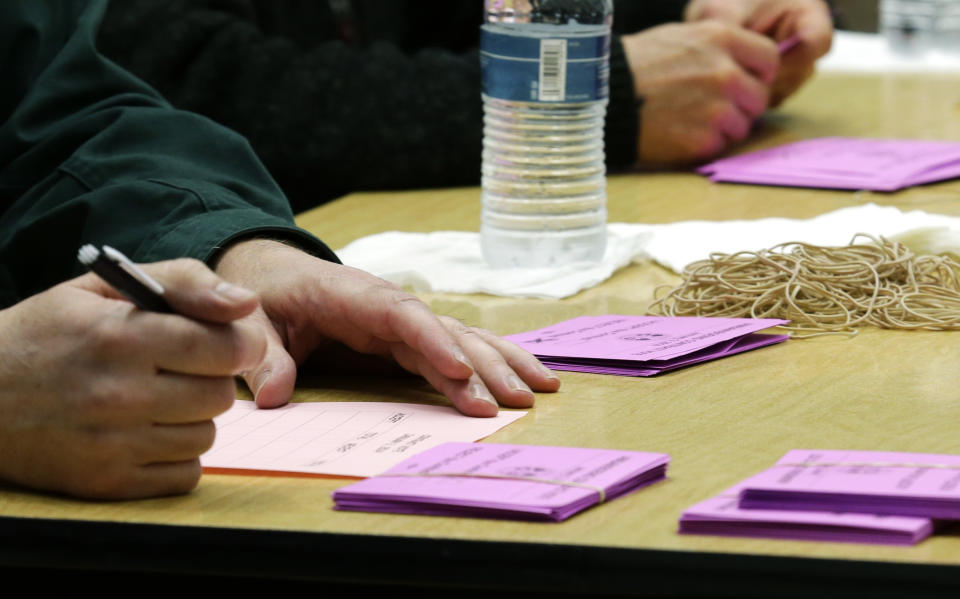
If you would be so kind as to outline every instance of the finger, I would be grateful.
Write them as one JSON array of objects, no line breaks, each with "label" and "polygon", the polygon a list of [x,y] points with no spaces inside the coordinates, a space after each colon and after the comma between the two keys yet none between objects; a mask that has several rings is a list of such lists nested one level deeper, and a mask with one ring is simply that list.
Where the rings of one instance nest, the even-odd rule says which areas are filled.
[{"label": "finger", "polygon": [[137,465],[144,465],[188,461],[197,458],[212,447],[215,437],[215,424],[210,420],[192,423],[168,425],[164,424],[152,425],[138,434],[132,451],[133,459]]},{"label": "finger", "polygon": [[533,392],[508,363],[504,355],[492,346],[482,337],[472,329],[465,327],[461,324],[454,334],[458,336],[461,344],[470,360],[476,367],[477,373],[487,388],[500,405],[516,408],[530,408],[534,403],[535,398]]},{"label": "finger", "polygon": [[501,354],[509,365],[532,390],[539,392],[555,392],[560,388],[561,382],[556,373],[544,365],[533,355],[515,344],[484,329],[474,329],[476,333]]},{"label": "finger", "polygon": [[749,119],[754,119],[758,117],[768,108],[770,100],[770,88],[744,71],[735,72],[725,80],[725,95],[732,99],[738,109]]},{"label": "finger", "polygon": [[207,324],[170,314],[142,313],[134,311],[129,319],[135,324],[126,335],[140,335],[139,340],[146,339],[150,342],[150,354],[157,369],[186,374],[217,376],[238,374],[255,366],[260,363],[267,349],[266,337],[260,327],[241,321],[228,324]]},{"label": "finger", "polygon": [[184,424],[210,420],[226,411],[232,406],[236,396],[236,385],[233,376],[217,377],[209,377],[163,372],[157,375],[151,390],[152,404],[149,408],[150,419],[152,423],[160,425]]},{"label": "finger", "polygon": [[87,473],[83,480],[68,484],[66,490],[71,494],[81,497],[118,500],[160,496],[186,493],[196,487],[202,472],[199,458],[194,458],[189,460],[178,462],[149,464],[141,466],[126,465]]},{"label": "finger", "polygon": [[721,133],[728,142],[737,142],[743,140],[749,135],[753,121],[754,120],[745,114],[735,106],[729,103],[724,103],[719,109],[719,114],[715,117],[715,121]]},{"label": "finger", "polygon": [[[371,331],[377,338],[391,342],[402,342],[429,360],[440,373],[452,379],[466,379],[473,374],[474,368],[461,347],[449,333],[434,313],[420,300],[412,295],[388,286],[380,286],[366,301],[358,302],[359,311],[354,313],[352,320],[357,331]],[[343,340],[359,351],[371,352],[371,348],[354,346],[348,338]]]},{"label": "finger", "polygon": [[256,404],[259,408],[273,408],[282,406],[289,402],[292,397],[297,375],[297,365],[287,349],[277,329],[262,309],[259,308],[244,322],[260,328],[266,340],[266,349],[262,360],[241,375],[254,397]]},{"label": "finger", "polygon": [[737,25],[744,23],[748,15],[745,4],[740,2],[732,2],[728,0],[694,0],[687,5],[685,12],[685,21],[692,21],[708,19],[718,20]]},{"label": "finger", "polygon": [[130,487],[130,492],[125,498],[152,497],[187,493],[196,487],[200,479],[202,471],[201,463],[198,457],[187,461],[168,463],[155,463],[142,466],[137,469]]},{"label": "finger", "polygon": [[831,49],[833,34],[833,26],[828,7],[823,2],[806,2],[803,10],[798,10],[788,22],[784,22],[783,27],[777,31],[778,40],[787,39],[795,34],[800,40],[798,50],[802,50],[803,54],[813,61],[827,53]]},{"label": "finger", "polygon": [[408,371],[423,376],[431,386],[448,398],[456,409],[466,415],[476,417],[495,417],[499,410],[498,404],[479,376],[475,374],[466,379],[452,379],[441,374],[432,363],[421,354],[416,353],[408,346],[397,343],[392,352],[395,360]]},{"label": "finger", "polygon": [[767,37],[745,29],[729,28],[723,36],[722,44],[728,50],[735,61],[763,83],[770,84],[774,79],[778,70],[780,59],[776,44],[773,40]]}]

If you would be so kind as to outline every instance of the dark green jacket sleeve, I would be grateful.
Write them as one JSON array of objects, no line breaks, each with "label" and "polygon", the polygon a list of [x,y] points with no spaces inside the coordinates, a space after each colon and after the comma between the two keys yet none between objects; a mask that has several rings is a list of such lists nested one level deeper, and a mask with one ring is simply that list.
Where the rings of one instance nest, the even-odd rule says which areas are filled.
[{"label": "dark green jacket sleeve", "polygon": [[[481,82],[477,48],[483,3],[479,0],[449,0],[437,3],[420,0],[355,0],[335,3],[321,0],[124,0],[111,3],[100,38],[105,53],[156,87],[177,107],[202,113],[246,136],[298,211],[347,192],[365,189],[409,188],[479,184],[482,127]],[[610,100],[606,129],[607,164],[611,170],[632,166],[637,157],[638,112],[631,75],[618,38],[614,38],[611,57]],[[613,20],[619,31],[634,31],[680,13],[685,0],[625,0],[617,3]],[[330,8],[334,4],[351,7],[349,15],[337,17]]]},{"label": "dark green jacket sleeve", "polygon": [[233,239],[259,235],[288,240],[325,259],[337,259],[319,240],[296,228],[286,199],[242,138],[203,117],[172,109],[153,89],[97,53],[93,42],[106,2],[12,0],[0,3],[0,64],[5,80],[0,92],[0,278],[0,304],[8,305],[81,272],[75,251],[84,243],[109,244],[142,262],[185,256],[208,260]]}]

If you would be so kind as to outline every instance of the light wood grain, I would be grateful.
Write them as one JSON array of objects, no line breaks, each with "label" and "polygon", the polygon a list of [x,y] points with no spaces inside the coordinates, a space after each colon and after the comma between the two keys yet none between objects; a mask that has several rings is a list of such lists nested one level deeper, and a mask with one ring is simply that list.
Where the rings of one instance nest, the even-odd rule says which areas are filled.
[{"label": "light wood grain", "polygon": [[[791,448],[839,448],[960,453],[960,384],[960,336],[955,333],[870,330],[854,338],[836,337],[794,341],[653,378],[634,378],[562,373],[563,389],[555,395],[542,395],[527,416],[488,439],[497,442],[621,448],[671,453],[669,480],[554,525],[465,519],[334,512],[329,495],[344,480],[206,475],[197,490],[186,496],[134,502],[88,503],[8,489],[0,491],[0,513],[7,515],[410,536],[493,540],[960,564],[960,534],[944,534],[909,548],[677,535],[675,522],[683,509],[762,469]],[[767,118],[746,150],[809,137],[841,135],[960,139],[960,77],[936,76],[819,76],[794,99]],[[808,217],[841,207],[867,202],[960,215],[960,182],[948,182],[890,194],[880,194],[712,184],[695,174],[679,173],[630,173],[611,177],[609,184],[610,221],[664,222],[688,219],[726,219],[771,216]],[[501,333],[518,332],[582,314],[644,313],[656,285],[676,280],[674,275],[650,263],[627,267],[601,286],[561,301],[430,294],[423,296],[436,310]],[[466,189],[356,194],[301,215],[298,221],[337,248],[356,238],[384,230],[476,230],[479,220],[479,191]],[[443,401],[426,386],[412,379],[386,381],[315,377],[301,381],[297,401]]]}]

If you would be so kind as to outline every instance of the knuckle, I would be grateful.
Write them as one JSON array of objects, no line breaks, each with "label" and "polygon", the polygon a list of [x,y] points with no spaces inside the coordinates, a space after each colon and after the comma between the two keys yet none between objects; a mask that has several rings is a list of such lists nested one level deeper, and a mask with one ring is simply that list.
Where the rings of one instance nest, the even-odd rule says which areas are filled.
[{"label": "knuckle", "polygon": [[76,411],[82,422],[95,423],[105,418],[115,417],[128,410],[133,402],[132,390],[120,380],[112,376],[100,376],[91,381],[86,393],[80,395],[76,405]]},{"label": "knuckle", "polygon": [[133,348],[139,347],[140,343],[138,336],[122,315],[112,312],[97,320],[93,325],[89,336],[90,342],[96,355],[103,357],[120,356],[127,356]]}]

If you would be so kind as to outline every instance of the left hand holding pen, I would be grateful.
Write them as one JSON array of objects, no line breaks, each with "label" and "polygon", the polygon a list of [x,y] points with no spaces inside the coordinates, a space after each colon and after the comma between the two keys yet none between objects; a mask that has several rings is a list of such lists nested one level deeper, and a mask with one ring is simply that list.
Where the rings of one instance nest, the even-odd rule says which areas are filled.
[{"label": "left hand holding pen", "polygon": [[773,83],[770,106],[776,106],[793,93],[813,74],[815,61],[829,50],[832,42],[833,28],[829,8],[823,0],[691,0],[685,11],[685,20],[692,21],[715,19],[738,25],[782,42],[796,36],[799,41],[784,52],[776,78]]},{"label": "left hand holding pen", "polygon": [[530,407],[534,401],[533,391],[556,391],[561,381],[528,352],[484,330],[466,326],[452,318],[435,315],[422,301],[385,281],[360,270],[324,261],[281,243],[268,240],[247,240],[230,247],[220,259],[215,270],[225,279],[258,292],[262,308],[252,315],[267,331],[268,349],[262,364],[243,375],[259,407],[276,407],[289,402],[296,380],[297,366],[318,350],[333,348],[389,357],[406,370],[424,377],[431,385],[450,399],[456,409],[470,416],[495,416],[499,404],[510,407]]}]

